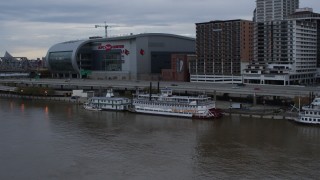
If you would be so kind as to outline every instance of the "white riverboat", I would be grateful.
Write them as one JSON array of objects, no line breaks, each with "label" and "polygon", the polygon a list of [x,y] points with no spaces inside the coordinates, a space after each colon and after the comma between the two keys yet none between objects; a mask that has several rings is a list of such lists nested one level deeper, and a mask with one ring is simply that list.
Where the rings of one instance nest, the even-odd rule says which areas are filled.
[{"label": "white riverboat", "polygon": [[83,108],[87,110],[94,111],[101,111],[102,109],[97,107],[97,106],[94,105],[88,102],[87,102],[83,104]]},{"label": "white riverboat", "polygon": [[158,115],[163,115],[184,117],[193,118],[204,118],[202,119],[218,118],[222,116],[222,112],[215,107],[215,102],[205,95],[193,96],[180,96],[172,95],[172,90],[166,88],[161,90],[161,94],[143,94],[137,93],[133,99],[132,104],[132,111],[134,112],[151,114]]},{"label": "white riverboat", "polygon": [[302,109],[303,110],[299,112],[299,116],[295,118],[293,118],[294,121],[300,123],[316,125],[320,125],[320,98],[315,98],[311,104],[307,106],[303,106]]},{"label": "white riverboat", "polygon": [[86,106],[88,107],[84,109],[89,109],[90,111],[90,107],[93,108],[104,110],[112,110],[121,111],[128,110],[128,109],[131,104],[131,102],[129,98],[119,97],[114,97],[113,91],[109,89],[105,97],[93,97],[88,100],[84,105],[84,107]]}]

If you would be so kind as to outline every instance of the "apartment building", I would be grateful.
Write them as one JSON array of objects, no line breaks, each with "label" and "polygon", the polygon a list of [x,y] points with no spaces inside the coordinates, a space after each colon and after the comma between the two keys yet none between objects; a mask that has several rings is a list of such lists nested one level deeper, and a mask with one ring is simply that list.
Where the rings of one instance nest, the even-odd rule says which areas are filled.
[{"label": "apartment building", "polygon": [[213,21],[200,23],[196,23],[196,58],[194,61],[190,61],[190,82],[208,82],[235,83],[242,82],[242,70],[245,66],[242,64],[247,64],[253,60],[253,22],[251,21],[236,19],[238,20],[217,21]]},{"label": "apartment building", "polygon": [[318,50],[319,29],[316,14],[309,8],[298,9],[299,5],[299,0],[257,0],[256,9],[254,15],[254,59],[248,66],[243,75],[245,83],[264,84],[290,85],[297,84],[311,84],[316,82]]},{"label": "apartment building", "polygon": [[[295,13],[291,14],[288,18],[289,19],[293,19],[307,21],[313,22],[317,24],[317,47],[320,47],[320,14],[318,13],[314,13],[312,8],[299,8],[301,9],[297,9]],[[317,68],[320,68],[320,48],[317,48]]]},{"label": "apartment building", "polygon": [[256,17],[254,18],[256,22],[267,22],[272,21],[283,20],[287,18],[290,15],[295,12],[295,10],[299,8],[299,0],[256,0],[256,8],[255,15]]},{"label": "apartment building", "polygon": [[[255,42],[255,61],[252,62],[245,71],[244,79],[245,83],[266,84],[276,84],[280,85],[305,84],[314,83],[317,70],[316,68],[317,64],[317,23],[301,20],[291,19],[293,20],[274,21],[266,23],[262,26],[258,25],[257,36],[264,36],[264,38],[258,38]],[[265,35],[259,34],[263,31],[267,31],[271,33]]]}]

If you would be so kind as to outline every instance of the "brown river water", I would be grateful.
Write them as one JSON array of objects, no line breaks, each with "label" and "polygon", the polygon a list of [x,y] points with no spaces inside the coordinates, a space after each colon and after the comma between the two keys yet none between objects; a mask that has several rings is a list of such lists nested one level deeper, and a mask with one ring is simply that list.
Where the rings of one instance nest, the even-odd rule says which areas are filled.
[{"label": "brown river water", "polygon": [[37,101],[17,99],[0,99],[0,179],[60,179],[113,179],[150,179],[154,180],[171,179],[313,179],[320,179],[320,127],[305,126],[284,120],[260,119],[233,117],[225,117],[212,121],[193,120],[182,118],[158,116],[109,111],[98,112],[86,111],[81,106],[68,103],[44,101]]}]

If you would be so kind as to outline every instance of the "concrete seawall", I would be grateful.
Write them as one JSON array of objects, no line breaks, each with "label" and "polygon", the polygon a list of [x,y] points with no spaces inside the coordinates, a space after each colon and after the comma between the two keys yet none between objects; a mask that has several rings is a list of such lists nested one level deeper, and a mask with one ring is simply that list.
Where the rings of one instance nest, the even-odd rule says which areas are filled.
[{"label": "concrete seawall", "polygon": [[269,119],[286,120],[293,119],[291,118],[297,117],[297,113],[295,112],[287,112],[282,109],[284,108],[279,106],[261,105],[257,105],[253,106],[252,104],[243,104],[245,108],[239,109],[229,109],[230,105],[230,102],[222,101],[217,101],[216,106],[221,109],[223,110],[225,116],[236,116],[240,117],[257,118]]},{"label": "concrete seawall", "polygon": [[240,117],[257,118],[269,119],[286,120],[290,119],[292,118],[288,116],[284,113],[271,115],[255,114],[254,113],[250,114],[233,113],[224,113],[225,116],[236,116]]},{"label": "concrete seawall", "polygon": [[67,102],[75,104],[82,104],[87,101],[87,98],[84,98],[72,99],[69,97],[64,97],[42,96],[23,95],[12,94],[0,94],[0,97],[6,98],[23,99],[31,100],[42,101],[52,101]]}]

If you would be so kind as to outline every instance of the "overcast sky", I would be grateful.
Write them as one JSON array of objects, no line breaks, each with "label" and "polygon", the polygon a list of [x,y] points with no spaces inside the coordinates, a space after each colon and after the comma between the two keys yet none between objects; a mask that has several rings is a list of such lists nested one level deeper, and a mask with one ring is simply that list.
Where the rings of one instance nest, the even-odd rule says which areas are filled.
[{"label": "overcast sky", "polygon": [[[195,23],[217,20],[243,19],[252,20],[252,13],[255,7],[255,0],[112,0],[16,0],[4,0],[0,2],[0,58],[7,51],[14,56],[24,56],[30,59],[44,57],[51,46],[57,43],[72,40],[85,39],[91,36],[104,36],[104,28],[95,28],[94,25],[104,25],[105,20],[111,26],[108,31],[110,36],[115,36],[133,33],[169,33],[195,37]],[[314,11],[320,13],[320,0],[300,0],[300,7],[312,7]]]}]

